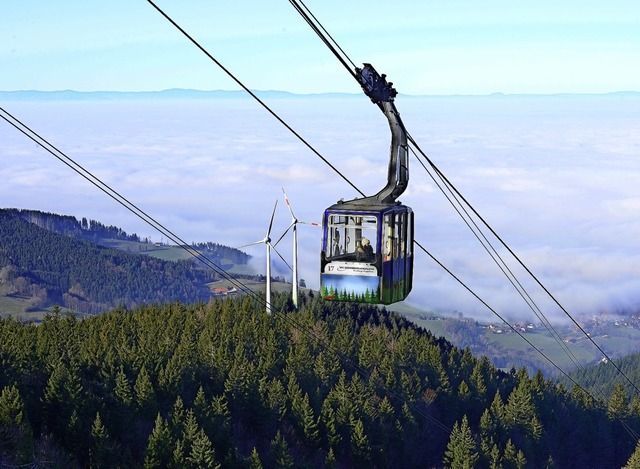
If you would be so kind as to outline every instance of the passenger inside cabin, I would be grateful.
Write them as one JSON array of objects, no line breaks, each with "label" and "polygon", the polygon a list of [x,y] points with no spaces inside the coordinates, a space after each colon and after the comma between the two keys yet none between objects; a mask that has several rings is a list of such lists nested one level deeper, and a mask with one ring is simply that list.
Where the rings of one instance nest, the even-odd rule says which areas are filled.
[{"label": "passenger inside cabin", "polygon": [[332,245],[333,256],[339,256],[341,253],[340,237],[340,233],[338,229],[336,228],[334,232],[333,247]]},{"label": "passenger inside cabin", "polygon": [[362,239],[362,244],[360,248],[362,252],[361,253],[361,257],[363,261],[368,262],[372,262],[375,258],[373,250],[373,248],[370,243],[369,239],[368,239],[364,237]]}]

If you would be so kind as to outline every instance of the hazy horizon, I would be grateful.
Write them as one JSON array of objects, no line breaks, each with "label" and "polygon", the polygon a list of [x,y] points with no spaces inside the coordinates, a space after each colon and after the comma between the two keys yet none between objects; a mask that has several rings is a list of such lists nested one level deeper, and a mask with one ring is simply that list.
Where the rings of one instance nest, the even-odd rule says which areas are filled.
[{"label": "hazy horizon", "polygon": [[[12,98],[16,100],[23,100],[22,94],[36,94],[38,99],[46,99],[46,95],[62,95],[67,94],[64,99],[73,100],[74,95],[86,95],[91,99],[100,99],[98,95],[112,95],[121,99],[126,99],[127,95],[143,95],[155,98],[165,94],[170,99],[180,99],[185,95],[191,94],[201,96],[212,95],[212,99],[218,97],[214,94],[233,96],[239,99],[254,99],[244,90],[220,89],[167,88],[169,89],[149,90],[138,91],[132,90],[91,90],[59,89],[51,90],[29,89],[0,90],[0,98]],[[411,94],[399,93],[398,96],[409,98],[454,98],[458,97],[467,98],[497,98],[520,97],[532,97],[536,98],[551,97],[601,97],[615,95],[633,95],[640,94],[638,90],[614,90],[616,91],[595,92],[519,93],[504,93],[500,91],[484,94]],[[298,97],[317,97],[322,98],[328,96],[362,98],[362,92],[348,92],[330,91],[303,93],[290,92],[282,89],[252,89],[251,91],[259,95],[276,95]]]}]

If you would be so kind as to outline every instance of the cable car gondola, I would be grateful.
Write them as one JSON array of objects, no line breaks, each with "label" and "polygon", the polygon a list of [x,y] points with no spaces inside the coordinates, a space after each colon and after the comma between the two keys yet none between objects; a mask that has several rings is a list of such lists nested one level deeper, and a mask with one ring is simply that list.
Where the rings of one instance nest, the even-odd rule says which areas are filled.
[{"label": "cable car gondola", "polygon": [[413,259],[413,211],[396,200],[406,189],[409,180],[407,134],[394,103],[397,92],[383,75],[378,74],[370,64],[365,64],[362,69],[356,68],[356,77],[366,94],[382,111],[388,120],[392,135],[387,184],[377,195],[345,201],[341,200],[325,210],[323,218],[323,233],[321,257],[321,295],[327,300],[389,304],[403,300],[407,297],[412,287]]}]

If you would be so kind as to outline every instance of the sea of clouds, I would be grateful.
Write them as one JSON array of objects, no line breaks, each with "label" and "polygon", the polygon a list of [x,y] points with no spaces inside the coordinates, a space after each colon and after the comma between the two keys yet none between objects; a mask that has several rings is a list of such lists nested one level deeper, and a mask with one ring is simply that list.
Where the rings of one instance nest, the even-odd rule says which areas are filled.
[{"label": "sea of clouds", "polygon": [[[409,132],[438,167],[571,314],[584,315],[638,311],[640,295],[640,97],[631,93],[597,96],[398,97],[396,104]],[[277,239],[291,221],[281,191],[283,186],[300,221],[321,222],[323,210],[341,198],[352,198],[358,194],[335,172],[252,99],[168,99],[12,100],[0,104],[46,139],[188,242],[211,241],[234,247],[264,238],[275,200],[279,200],[271,238]],[[364,97],[301,97],[264,99],[271,108],[368,196],[378,191],[386,182],[390,132],[383,114]],[[160,241],[163,237],[17,131],[0,120],[0,206],[33,209],[94,219]],[[536,319],[428,176],[412,156],[410,185],[400,201],[412,207],[416,215],[416,240],[505,318]],[[407,301],[413,306],[447,314],[458,312],[484,320],[496,319],[489,310],[420,249],[416,254],[414,290]],[[299,226],[299,274],[312,289],[319,286],[320,228]],[[508,264],[546,315],[559,322],[567,319],[511,259]],[[256,269],[264,272],[264,246],[253,246],[245,250],[254,256]],[[276,247],[290,263],[292,241],[289,235]],[[291,276],[286,266],[277,260],[273,274]],[[506,250],[491,238],[495,248],[509,260]]]}]

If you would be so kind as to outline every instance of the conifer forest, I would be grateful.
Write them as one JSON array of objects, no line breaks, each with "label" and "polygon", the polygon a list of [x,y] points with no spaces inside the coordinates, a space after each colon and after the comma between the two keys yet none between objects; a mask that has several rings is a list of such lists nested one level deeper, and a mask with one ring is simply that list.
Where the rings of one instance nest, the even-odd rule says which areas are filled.
[{"label": "conifer forest", "polygon": [[595,398],[577,386],[568,388],[523,369],[505,372],[429,333],[397,315],[371,305],[325,302],[314,296],[303,296],[298,312],[293,309],[289,295],[277,294],[273,300],[273,316],[264,313],[264,305],[245,296],[194,304],[170,303],[117,309],[81,321],[56,309],[38,325],[9,318],[0,321],[0,462],[3,467],[89,467],[352,468],[443,468],[634,468],[640,456],[633,430],[640,428],[640,400],[629,397],[620,386],[608,399]]}]

